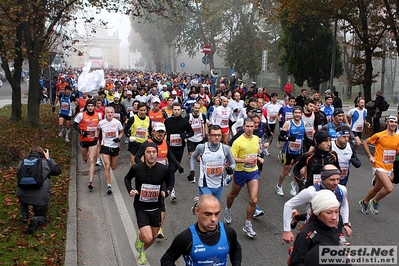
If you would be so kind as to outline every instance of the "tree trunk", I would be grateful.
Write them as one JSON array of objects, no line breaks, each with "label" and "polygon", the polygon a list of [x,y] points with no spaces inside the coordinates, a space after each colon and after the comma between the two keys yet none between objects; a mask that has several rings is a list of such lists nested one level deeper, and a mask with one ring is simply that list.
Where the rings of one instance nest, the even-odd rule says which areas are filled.
[{"label": "tree trunk", "polygon": [[372,53],[371,49],[367,48],[365,50],[365,62],[364,81],[363,83],[364,95],[366,103],[370,101],[371,99],[372,78],[373,67],[372,66]]},{"label": "tree trunk", "polygon": [[41,92],[39,84],[39,62],[33,58],[32,57],[29,61],[29,67],[30,71],[29,78],[29,85],[28,106],[27,121],[29,125],[38,126],[39,124],[39,114],[40,108]]}]

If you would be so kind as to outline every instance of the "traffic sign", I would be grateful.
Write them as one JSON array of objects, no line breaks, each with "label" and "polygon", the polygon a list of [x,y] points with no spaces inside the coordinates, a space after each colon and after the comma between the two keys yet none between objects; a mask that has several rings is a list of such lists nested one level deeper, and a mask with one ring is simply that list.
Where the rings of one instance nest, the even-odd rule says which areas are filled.
[{"label": "traffic sign", "polygon": [[183,62],[180,63],[181,68],[184,68],[185,67],[185,63]]},{"label": "traffic sign", "polygon": [[202,63],[205,65],[208,65],[209,63],[209,59],[208,55],[204,55],[202,59]]},{"label": "traffic sign", "polygon": [[205,46],[204,44],[203,51],[205,55],[210,54],[211,50],[211,46],[208,44],[206,44]]}]

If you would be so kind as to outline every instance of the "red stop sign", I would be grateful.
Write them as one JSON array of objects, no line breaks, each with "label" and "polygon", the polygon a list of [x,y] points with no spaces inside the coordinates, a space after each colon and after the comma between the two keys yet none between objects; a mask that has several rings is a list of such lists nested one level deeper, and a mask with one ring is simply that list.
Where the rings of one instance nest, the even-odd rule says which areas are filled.
[{"label": "red stop sign", "polygon": [[205,55],[206,53],[206,55],[210,53],[211,51],[211,46],[207,44],[205,46],[204,44],[203,51]]}]

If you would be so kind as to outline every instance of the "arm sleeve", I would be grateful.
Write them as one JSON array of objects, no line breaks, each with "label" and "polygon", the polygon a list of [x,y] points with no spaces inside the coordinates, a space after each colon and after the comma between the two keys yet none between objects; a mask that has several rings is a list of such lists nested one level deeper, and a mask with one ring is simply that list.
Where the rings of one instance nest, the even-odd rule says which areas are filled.
[{"label": "arm sleeve", "polygon": [[129,133],[131,127],[134,122],[134,116],[130,117],[124,128],[124,132],[127,137],[131,136],[130,135],[130,131]]},{"label": "arm sleeve", "polygon": [[288,141],[286,140],[287,132],[287,131],[281,130],[278,138],[279,141]]},{"label": "arm sleeve", "polygon": [[134,167],[131,167],[129,171],[124,178],[125,187],[126,187],[128,193],[130,193],[130,192],[132,189],[131,181],[134,175],[134,170],[132,168]]},{"label": "arm sleeve", "polygon": [[79,123],[78,122],[74,122],[73,127],[75,130],[79,132],[80,131],[79,127]]},{"label": "arm sleeve", "polygon": [[[140,145],[140,146],[135,156],[135,159],[134,160],[136,164],[142,162],[142,160],[141,159],[144,153],[144,145]],[[147,140],[146,142],[148,142]]]},{"label": "arm sleeve", "polygon": [[340,213],[342,217],[343,222],[344,224],[349,222],[349,206],[347,196],[347,190],[345,186],[338,185],[340,186],[338,187],[342,190],[343,194],[343,199],[340,208]]},{"label": "arm sleeve", "polygon": [[162,257],[160,261],[161,262],[161,266],[175,266],[175,261],[179,260],[179,257],[185,254],[189,254],[191,248],[192,242],[192,237],[191,233],[189,229],[187,229],[175,237],[171,245]]},{"label": "arm sleeve", "polygon": [[352,147],[351,146],[352,150],[353,154],[352,152],[351,162],[355,168],[359,168],[361,166],[361,162],[359,158],[357,157],[356,150]]},{"label": "arm sleeve", "polygon": [[170,150],[170,145],[168,141],[167,140],[168,152],[167,157],[169,161],[170,162],[176,165],[179,165],[179,163],[173,154],[174,153],[169,152]]},{"label": "arm sleeve", "polygon": [[227,147],[229,146],[223,144],[223,147],[224,151],[228,164],[231,168],[235,169],[236,165],[233,154],[232,153],[230,147]]},{"label": "arm sleeve", "polygon": [[192,155],[191,154],[190,161],[190,171],[194,171],[195,169],[196,159],[199,155],[203,154],[205,146],[204,148],[204,145],[206,144],[199,144],[196,148]]},{"label": "arm sleeve", "polygon": [[240,243],[238,242],[237,235],[234,229],[229,226],[225,225],[225,229],[230,248],[229,255],[232,266],[240,266],[242,261],[242,251]]}]

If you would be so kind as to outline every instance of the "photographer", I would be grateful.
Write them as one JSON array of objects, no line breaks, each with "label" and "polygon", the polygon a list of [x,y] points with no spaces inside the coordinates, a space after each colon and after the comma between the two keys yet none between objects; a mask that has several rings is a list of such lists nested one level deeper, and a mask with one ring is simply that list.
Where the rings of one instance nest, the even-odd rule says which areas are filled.
[{"label": "photographer", "polygon": [[18,184],[17,191],[17,196],[20,202],[21,218],[23,222],[27,222],[29,218],[29,205],[33,207],[34,216],[30,219],[29,224],[27,229],[27,233],[32,234],[41,225],[47,222],[47,218],[46,215],[49,208],[50,190],[51,185],[50,180],[50,176],[57,176],[61,174],[61,170],[57,163],[49,157],[49,151],[39,146],[33,146],[28,157],[19,163],[17,172],[18,174],[18,180],[23,179],[25,166],[26,165],[25,161],[35,157],[42,161],[40,166],[36,168],[42,172],[36,174],[41,175],[43,182],[40,187],[35,188],[31,188],[27,185]]}]

